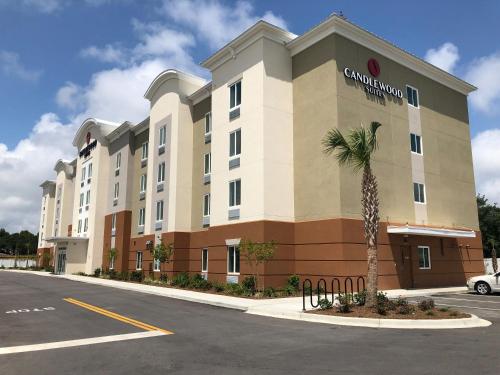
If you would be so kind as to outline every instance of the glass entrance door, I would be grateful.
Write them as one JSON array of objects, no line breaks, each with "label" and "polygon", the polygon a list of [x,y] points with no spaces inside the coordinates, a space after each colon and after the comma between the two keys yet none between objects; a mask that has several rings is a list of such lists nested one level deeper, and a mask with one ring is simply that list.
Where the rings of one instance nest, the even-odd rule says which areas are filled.
[{"label": "glass entrance door", "polygon": [[66,252],[64,251],[60,251],[59,253],[58,251],[57,262],[57,266],[56,273],[59,274],[63,274],[65,273],[66,259]]}]

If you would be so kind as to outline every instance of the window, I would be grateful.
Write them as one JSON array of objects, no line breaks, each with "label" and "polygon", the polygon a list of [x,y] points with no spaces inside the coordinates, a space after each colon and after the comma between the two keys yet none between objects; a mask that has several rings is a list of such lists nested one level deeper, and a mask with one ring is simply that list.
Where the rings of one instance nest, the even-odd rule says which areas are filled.
[{"label": "window", "polygon": [[153,270],[156,271],[160,271],[161,264],[159,259],[153,259]]},{"label": "window", "polygon": [[431,268],[430,257],[430,248],[427,246],[420,246],[418,247],[419,261],[419,268],[422,269],[429,269]]},{"label": "window", "polygon": [[204,174],[207,175],[211,173],[211,153],[206,153],[208,154],[204,154]]},{"label": "window", "polygon": [[414,201],[418,203],[425,203],[425,189],[424,184],[416,183],[413,184],[414,188]]},{"label": "window", "polygon": [[91,162],[88,166],[88,178],[90,179],[92,177],[93,167],[92,163]]},{"label": "window", "polygon": [[156,206],[156,221],[158,222],[163,221],[163,212],[164,204],[163,200],[159,200],[161,201],[157,201]]},{"label": "window", "polygon": [[231,157],[235,157],[240,155],[241,153],[241,129],[239,129],[235,131],[230,133],[230,138],[229,142],[230,142],[229,156]]},{"label": "window", "polygon": [[90,203],[90,191],[89,189],[86,193],[86,205],[89,205]]},{"label": "window", "polygon": [[158,165],[158,177],[157,182],[160,183],[164,182],[165,178],[165,162],[163,162]]},{"label": "window", "polygon": [[165,126],[164,126],[159,129],[159,145],[160,147],[165,145],[166,139],[166,130]]},{"label": "window", "polygon": [[142,270],[142,258],[143,254],[142,251],[137,251],[136,256],[136,270]]},{"label": "window", "polygon": [[411,147],[411,151],[418,154],[422,154],[421,136],[411,133],[410,135]]},{"label": "window", "polygon": [[241,180],[234,180],[236,181],[231,181],[229,184],[229,206],[231,207],[235,206],[239,206],[241,202]]},{"label": "window", "polygon": [[116,164],[115,168],[116,170],[120,169],[121,163],[121,152],[119,152],[116,156]]},{"label": "window", "polygon": [[210,194],[206,194],[204,195],[203,206],[203,215],[206,216],[210,216]]},{"label": "window", "polygon": [[208,270],[208,250],[209,249],[205,248],[203,249],[202,250],[202,255],[201,268],[201,272],[207,272]]},{"label": "window", "polygon": [[211,123],[212,121],[211,113],[209,111],[205,116],[205,135],[207,135],[211,133],[212,125]]},{"label": "window", "polygon": [[119,195],[119,184],[117,181],[114,186],[114,199],[118,199]]},{"label": "window", "polygon": [[109,269],[112,270],[114,269],[115,258],[113,255],[111,258],[110,256]]},{"label": "window", "polygon": [[148,142],[144,142],[142,145],[142,151],[141,160],[146,160],[148,157]]},{"label": "window", "polygon": [[407,85],[406,87],[407,91],[407,95],[408,103],[409,104],[417,108],[419,107],[418,90],[412,87]]},{"label": "window", "polygon": [[83,182],[85,180],[86,176],[86,168],[87,167],[83,166],[81,174],[81,181]]},{"label": "window", "polygon": [[116,213],[113,213],[111,219],[111,229],[114,230],[116,229]]},{"label": "window", "polygon": [[80,207],[83,207],[84,203],[84,193],[82,193],[84,192],[80,193]]},{"label": "window", "polygon": [[146,174],[142,174],[140,180],[140,192],[142,193],[146,191],[146,189],[147,179]]},{"label": "window", "polygon": [[233,274],[239,274],[240,270],[240,251],[239,246],[228,246],[228,273]]},{"label": "window", "polygon": [[82,227],[82,221],[83,220],[79,219],[78,224],[78,228],[77,233],[81,233]]},{"label": "window", "polygon": [[144,226],[145,224],[145,208],[140,208],[139,210],[139,214],[138,225],[140,226]]},{"label": "window", "polygon": [[84,230],[83,230],[85,234],[88,230],[88,218],[85,218],[84,223]]},{"label": "window", "polygon": [[230,86],[230,109],[236,108],[236,107],[240,106],[241,102],[241,81],[238,82]]}]

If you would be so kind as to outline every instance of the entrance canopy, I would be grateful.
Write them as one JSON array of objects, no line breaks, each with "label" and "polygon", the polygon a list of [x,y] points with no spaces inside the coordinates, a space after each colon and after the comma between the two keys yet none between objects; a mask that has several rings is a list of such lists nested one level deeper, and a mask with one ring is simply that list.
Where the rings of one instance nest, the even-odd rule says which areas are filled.
[{"label": "entrance canopy", "polygon": [[65,242],[78,242],[80,243],[84,242],[88,242],[88,238],[82,237],[70,237],[66,236],[64,237],[49,237],[45,239],[45,241],[54,243]]},{"label": "entrance canopy", "polygon": [[387,228],[387,233],[398,234],[416,235],[429,236],[446,237],[459,238],[476,238],[476,233],[472,230],[467,230],[449,229],[433,227],[412,226],[408,225],[403,225],[399,226],[395,225],[389,225]]}]

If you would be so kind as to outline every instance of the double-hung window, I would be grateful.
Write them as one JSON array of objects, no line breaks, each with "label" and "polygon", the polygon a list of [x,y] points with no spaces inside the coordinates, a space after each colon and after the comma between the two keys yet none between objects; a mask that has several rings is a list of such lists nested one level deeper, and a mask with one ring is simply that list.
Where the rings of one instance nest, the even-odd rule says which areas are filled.
[{"label": "double-hung window", "polygon": [[203,215],[206,217],[210,216],[210,194],[206,194],[204,195],[203,204]]},{"label": "double-hung window", "polygon": [[84,193],[82,193],[84,192],[80,193],[80,199],[79,206],[80,208],[83,207],[84,203]]},{"label": "double-hung window", "polygon": [[241,104],[241,81],[238,81],[230,86],[230,110],[234,109],[240,106]]},{"label": "double-hung window", "polygon": [[78,221],[78,228],[77,233],[81,233],[82,227],[82,221],[80,218]]},{"label": "double-hung window", "polygon": [[240,272],[240,251],[239,246],[228,246],[228,274],[239,274]]},{"label": "double-hung window", "polygon": [[407,94],[408,104],[412,105],[412,106],[417,108],[419,107],[419,103],[418,90],[408,85],[406,86]]},{"label": "double-hung window", "polygon": [[139,211],[138,225],[140,226],[144,226],[145,224],[145,208],[140,208]]},{"label": "double-hung window", "polygon": [[116,182],[114,186],[114,199],[117,200],[119,196],[119,182]]},{"label": "double-hung window", "polygon": [[159,147],[164,146],[165,146],[166,140],[166,127],[164,126],[159,129]]},{"label": "double-hung window", "polygon": [[211,112],[207,112],[209,113],[205,114],[205,135],[209,135],[211,133],[212,125],[212,119]]},{"label": "double-hung window", "polygon": [[229,184],[229,206],[231,207],[240,206],[241,202],[241,180],[239,179],[237,180],[231,181]]},{"label": "double-hung window", "polygon": [[140,192],[143,193],[147,190],[146,189],[147,179],[146,174],[142,174],[140,178]]},{"label": "double-hung window", "polygon": [[111,219],[111,228],[112,230],[116,230],[116,213],[113,213]]},{"label": "double-hung window", "polygon": [[142,160],[146,160],[148,157],[148,142],[144,142],[142,145],[141,161]]},{"label": "double-hung window", "polygon": [[419,183],[415,183],[413,184],[414,190],[414,201],[417,203],[425,203],[426,199],[425,198],[425,188],[424,184]]},{"label": "double-hung window", "polygon": [[203,248],[202,251],[201,272],[207,273],[208,271],[208,250],[207,248]]},{"label": "double-hung window", "polygon": [[86,205],[89,205],[90,203],[90,191],[89,189],[86,193]]},{"label": "double-hung window", "polygon": [[159,222],[163,221],[163,214],[164,204],[163,200],[160,200],[156,202],[156,221]]},{"label": "double-hung window", "polygon": [[232,157],[236,157],[240,155],[241,153],[241,129],[236,130],[230,133],[229,145],[230,143],[229,152],[229,156]]},{"label": "double-hung window", "polygon": [[431,267],[430,252],[430,248],[427,246],[418,246],[419,264],[419,268],[422,269],[430,269]]},{"label": "double-hung window", "polygon": [[211,153],[206,153],[208,154],[204,154],[204,175],[209,175],[211,172]]},{"label": "double-hung window", "polygon": [[88,218],[85,218],[84,221],[84,233],[87,233],[88,229]]},{"label": "double-hung window", "polygon": [[413,133],[410,134],[411,148],[411,152],[418,154],[422,154],[422,143],[421,136]]},{"label": "double-hung window", "polygon": [[93,166],[92,163],[89,163],[88,168],[88,179],[91,179],[93,170]]},{"label": "double-hung window", "polygon": [[163,162],[158,165],[158,175],[157,182],[159,183],[163,183],[165,179],[165,162]]},{"label": "double-hung window", "polygon": [[81,181],[84,182],[86,177],[86,166],[83,166],[81,174]]},{"label": "double-hung window", "polygon": [[153,259],[153,271],[160,271],[161,269],[161,264],[159,259]]},{"label": "double-hung window", "polygon": [[116,161],[115,170],[119,170],[121,166],[121,152],[119,152],[116,156]]},{"label": "double-hung window", "polygon": [[142,270],[142,261],[143,255],[142,251],[137,251],[136,254],[136,270]]}]

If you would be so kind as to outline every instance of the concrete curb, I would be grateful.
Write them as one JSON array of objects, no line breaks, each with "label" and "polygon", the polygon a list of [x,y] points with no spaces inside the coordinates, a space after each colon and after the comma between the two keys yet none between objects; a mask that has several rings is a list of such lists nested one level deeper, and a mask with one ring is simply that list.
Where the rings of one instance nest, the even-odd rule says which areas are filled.
[{"label": "concrete curb", "polygon": [[492,323],[486,320],[480,318],[472,314],[470,318],[456,319],[417,320],[391,319],[360,318],[342,317],[323,315],[316,315],[300,312],[273,313],[250,309],[245,312],[251,314],[286,319],[345,326],[373,328],[408,329],[452,329],[471,328],[486,327],[491,325]]},{"label": "concrete curb", "polygon": [[205,304],[223,308],[227,308],[242,311],[254,315],[309,322],[358,327],[404,329],[452,329],[486,327],[493,324],[472,314],[470,318],[459,319],[419,320],[360,318],[343,317],[311,314],[295,310],[296,301],[291,299],[255,300],[179,289],[154,286],[114,280],[95,278],[87,276],[71,275],[54,275],[47,272],[37,271],[11,270],[0,270],[6,272],[15,272],[63,279],[131,291]]}]

